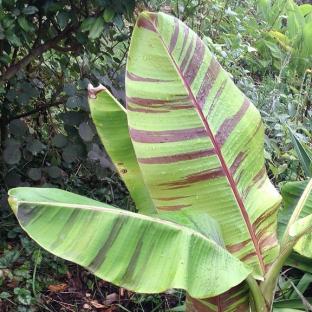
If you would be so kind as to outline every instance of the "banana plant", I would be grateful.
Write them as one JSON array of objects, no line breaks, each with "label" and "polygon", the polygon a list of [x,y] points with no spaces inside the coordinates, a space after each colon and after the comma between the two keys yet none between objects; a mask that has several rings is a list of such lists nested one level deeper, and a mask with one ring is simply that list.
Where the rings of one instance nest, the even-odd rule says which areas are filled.
[{"label": "banana plant", "polygon": [[58,256],[79,264],[105,280],[137,292],[146,293],[162,292],[169,288],[183,288],[186,292],[186,312],[231,311],[271,311],[279,272],[294,247],[299,252],[306,248],[298,247],[311,231],[311,216],[301,218],[300,211],[306,206],[312,186],[310,181],[283,231],[283,240],[277,240],[277,216],[282,198],[267,177],[264,160],[264,128],[259,112],[246,96],[237,88],[229,76],[198,36],[181,21],[163,13],[142,12],[139,17],[133,31],[127,63],[126,78],[126,109],[102,86],[89,88],[89,101],[92,117],[104,146],[130,193],[138,211],[134,213],[58,189],[34,188],[16,188],[9,191],[9,202],[23,229],[45,249]]}]

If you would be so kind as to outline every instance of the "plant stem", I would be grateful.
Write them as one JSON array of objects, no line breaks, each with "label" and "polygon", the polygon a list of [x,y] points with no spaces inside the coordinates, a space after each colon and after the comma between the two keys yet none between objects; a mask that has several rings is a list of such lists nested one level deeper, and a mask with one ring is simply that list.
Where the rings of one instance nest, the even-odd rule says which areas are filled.
[{"label": "plant stem", "polygon": [[264,282],[262,282],[260,287],[264,297],[267,303],[268,302],[273,303],[273,302],[275,291],[276,284],[281,270],[286,260],[292,252],[293,248],[297,242],[300,237],[295,237],[293,238],[288,240],[286,245],[281,250],[280,254],[267,273]]},{"label": "plant stem", "polygon": [[282,239],[281,250],[280,254],[267,273],[264,282],[262,282],[260,287],[266,301],[272,303],[274,296],[274,292],[278,278],[280,272],[286,260],[291,253],[294,247],[298,240],[302,235],[294,237],[289,237],[289,230],[292,225],[298,218],[312,190],[312,179],[311,179],[305,189],[296,206],[288,223]]},{"label": "plant stem", "polygon": [[285,231],[283,236],[281,246],[287,245],[287,243],[289,239],[289,232],[290,228],[292,225],[298,218],[310,194],[312,190],[312,180],[311,178],[307,185],[295,208],[288,223]]},{"label": "plant stem", "polygon": [[256,312],[269,312],[267,305],[267,304],[260,288],[257,282],[252,276],[248,276],[247,280],[246,280],[250,289],[254,302],[254,307]]}]

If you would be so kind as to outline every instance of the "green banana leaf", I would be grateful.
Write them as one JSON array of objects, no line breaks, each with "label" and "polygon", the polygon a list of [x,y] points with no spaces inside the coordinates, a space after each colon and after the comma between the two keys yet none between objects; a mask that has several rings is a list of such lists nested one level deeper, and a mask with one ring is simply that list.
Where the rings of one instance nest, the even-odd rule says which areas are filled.
[{"label": "green banana leaf", "polygon": [[308,216],[300,219],[293,224],[290,228],[290,233],[289,231],[290,236],[295,237],[301,237],[297,243],[296,244],[294,248],[295,251],[306,257],[312,258],[312,213]]},{"label": "green banana leaf", "polygon": [[293,309],[291,308],[274,308],[273,306],[273,312],[302,312],[306,310]]},{"label": "green banana leaf", "polygon": [[[273,311],[279,311],[287,309],[291,309],[289,310],[295,309],[296,312],[298,308],[299,311],[306,311],[305,308],[306,308],[302,302],[302,300],[300,299],[285,299],[287,300],[283,300],[275,301],[273,304]],[[309,301],[312,299],[310,298],[305,298]]]},{"label": "green banana leaf", "polygon": [[298,269],[304,272],[307,272],[312,274],[312,259],[305,257],[297,253],[293,252],[287,259],[285,264],[286,266],[290,266]]},{"label": "green banana leaf", "polygon": [[263,148],[264,131],[259,112],[235,85],[197,35],[184,24],[173,17],[162,13],[150,13],[144,12],[139,17],[133,32],[127,65],[126,80],[126,88],[128,119],[130,134],[143,177],[158,212],[186,210],[193,214],[205,212],[219,224],[226,248],[237,257],[252,267],[254,276],[263,276],[268,267],[276,258],[279,248],[276,236],[277,211],[280,203],[280,196],[267,177],[264,161]]},{"label": "green banana leaf", "polygon": [[152,214],[156,213],[156,210],[150,196],[149,192],[144,183],[136,158],[131,140],[129,135],[126,110],[124,108],[111,94],[108,90],[103,87],[94,88],[89,85],[89,104],[91,115],[99,136],[106,150],[127,187],[134,201],[139,212],[145,214]]},{"label": "green banana leaf", "polygon": [[9,190],[9,202],[23,229],[37,242],[47,250],[58,256],[76,263],[85,267],[101,278],[134,291],[146,293],[162,292],[169,288],[183,288],[195,298],[205,298],[219,294],[238,284],[246,278],[250,272],[245,265],[212,240],[192,229],[164,220],[122,210],[94,200],[58,189],[32,188],[23,187]]},{"label": "green banana leaf", "polygon": [[[296,289],[293,290],[289,297],[289,299],[295,300],[295,299],[299,298],[298,293],[299,292],[303,295],[308,288],[309,290],[309,288],[312,283],[312,274],[306,273],[300,278],[300,279],[298,283],[296,285]],[[307,299],[308,301],[310,300],[308,299]]]},{"label": "green banana leaf", "polygon": [[312,5],[307,3],[308,4],[303,4],[299,6],[299,9],[302,15],[305,17],[306,21],[310,21],[312,16]]},{"label": "green banana leaf", "polygon": [[[307,185],[308,181],[301,181],[297,182],[290,182],[285,184],[282,188],[283,206],[284,206],[279,215],[279,225],[278,230],[280,239],[282,237],[286,228],[288,222],[295,208],[297,203],[301,196]],[[312,215],[312,193],[310,193],[304,206],[300,214],[299,213],[298,221],[293,224],[292,231],[292,235],[295,236],[300,230],[302,226],[308,227],[309,219]],[[312,239],[312,234],[307,234],[300,238],[294,249],[294,250],[303,256],[311,258],[312,256],[312,247],[311,243]]]},{"label": "green banana leaf", "polygon": [[303,169],[306,176],[307,177],[311,177],[312,175],[312,153],[297,137],[293,130],[289,127],[288,127],[291,138],[293,144],[298,157]]}]

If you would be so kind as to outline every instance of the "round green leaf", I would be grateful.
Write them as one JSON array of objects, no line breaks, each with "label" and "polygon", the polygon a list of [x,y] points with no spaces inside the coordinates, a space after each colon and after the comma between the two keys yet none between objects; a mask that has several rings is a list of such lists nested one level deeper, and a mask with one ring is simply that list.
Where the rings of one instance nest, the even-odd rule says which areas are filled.
[{"label": "round green leaf", "polygon": [[62,171],[59,167],[55,166],[50,166],[52,167],[47,168],[47,172],[50,177],[54,179],[61,177],[62,173]]},{"label": "round green leaf", "polygon": [[74,162],[78,156],[77,153],[77,152],[73,145],[71,145],[66,147],[65,147],[63,151],[62,156],[65,162],[70,163]]},{"label": "round green leaf", "polygon": [[21,158],[21,152],[18,145],[13,144],[9,144],[4,150],[3,154],[3,158],[6,163],[10,165],[18,164],[20,162]]},{"label": "round green leaf", "polygon": [[45,145],[41,143],[38,139],[34,139],[33,141],[28,142],[27,146],[26,146],[29,151],[34,155],[36,155],[40,152],[45,148]]},{"label": "round green leaf", "polygon": [[76,108],[80,106],[80,98],[78,96],[74,95],[75,96],[71,96],[67,99],[66,106],[69,108]]},{"label": "round green leaf", "polygon": [[34,30],[33,26],[30,23],[25,17],[26,16],[21,16],[19,17],[18,17],[17,21],[20,26],[25,32],[29,32]]},{"label": "round green leaf", "polygon": [[28,172],[28,177],[34,181],[39,181],[41,178],[41,169],[39,168],[30,168]]},{"label": "round green leaf", "polygon": [[71,111],[73,112],[68,112],[59,114],[60,118],[61,118],[65,125],[75,126],[80,124],[83,120],[85,118],[85,114],[81,112],[77,112]]},{"label": "round green leaf", "polygon": [[32,5],[28,6],[23,9],[23,13],[27,15],[32,15],[36,13],[37,11],[38,13],[38,8],[34,6],[30,6]]},{"label": "round green leaf", "polygon": [[113,19],[115,15],[115,11],[111,8],[106,8],[103,14],[104,21],[108,23],[109,22]]},{"label": "round green leaf", "polygon": [[60,134],[55,135],[52,140],[53,147],[54,146],[59,148],[63,148],[67,143],[67,137],[60,133]]},{"label": "round green leaf", "polygon": [[88,123],[86,122],[84,122],[79,125],[79,134],[82,139],[87,142],[93,141],[92,140],[94,136],[94,133],[92,129]]},{"label": "round green leaf", "polygon": [[64,84],[64,91],[68,96],[72,96],[75,95],[76,91],[76,88],[74,84],[66,83],[68,84]]},{"label": "round green leaf", "polygon": [[104,21],[102,17],[98,17],[93,24],[89,32],[89,36],[88,34],[89,39],[93,40],[98,38],[101,34],[104,28]]},{"label": "round green leaf", "polygon": [[28,130],[28,128],[27,124],[23,121],[19,119],[18,119],[11,121],[9,125],[9,130],[12,135],[19,138],[25,135]]}]

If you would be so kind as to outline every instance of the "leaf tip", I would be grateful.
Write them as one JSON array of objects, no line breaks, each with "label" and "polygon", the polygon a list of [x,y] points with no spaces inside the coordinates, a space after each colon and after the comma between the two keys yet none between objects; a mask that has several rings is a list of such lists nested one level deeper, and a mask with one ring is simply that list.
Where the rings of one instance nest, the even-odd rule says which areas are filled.
[{"label": "leaf tip", "polygon": [[8,202],[11,208],[15,215],[17,214],[18,207],[18,203],[16,197],[13,196],[12,191],[11,189],[8,193],[9,197],[8,198]]},{"label": "leaf tip", "polygon": [[88,97],[91,99],[95,99],[97,96],[97,94],[103,91],[104,91],[108,90],[101,84],[100,84],[96,87],[94,87],[90,82],[88,85]]}]

